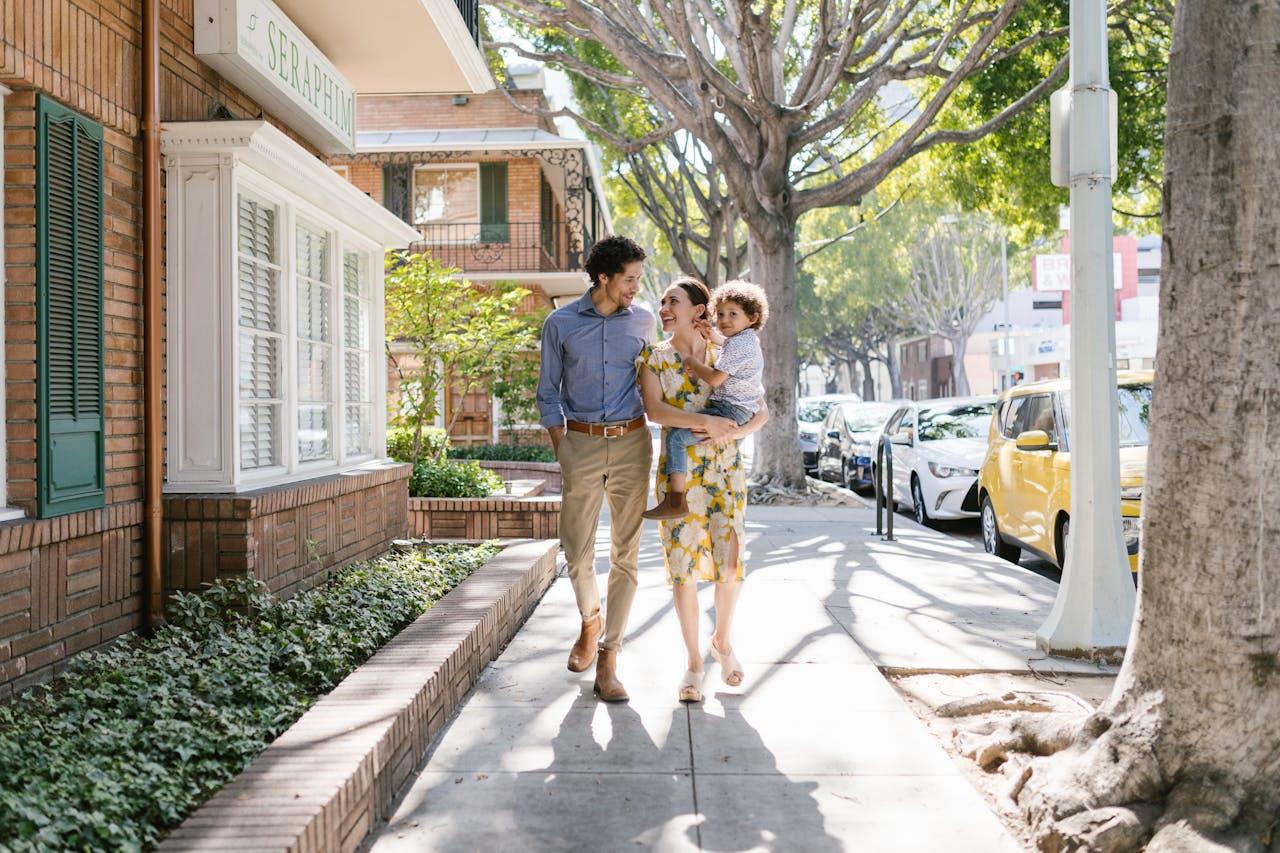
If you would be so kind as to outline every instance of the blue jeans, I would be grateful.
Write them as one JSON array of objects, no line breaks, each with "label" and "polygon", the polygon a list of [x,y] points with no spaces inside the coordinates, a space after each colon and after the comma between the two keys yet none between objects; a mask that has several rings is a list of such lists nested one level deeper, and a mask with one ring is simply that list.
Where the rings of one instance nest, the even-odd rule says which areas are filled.
[{"label": "blue jeans", "polygon": [[[688,470],[688,462],[687,449],[702,440],[687,428],[675,428],[668,431],[665,441],[666,453],[664,474],[686,474]],[[699,414],[711,415],[730,419],[740,426],[749,421],[754,414],[744,407],[725,402],[712,400]]]}]

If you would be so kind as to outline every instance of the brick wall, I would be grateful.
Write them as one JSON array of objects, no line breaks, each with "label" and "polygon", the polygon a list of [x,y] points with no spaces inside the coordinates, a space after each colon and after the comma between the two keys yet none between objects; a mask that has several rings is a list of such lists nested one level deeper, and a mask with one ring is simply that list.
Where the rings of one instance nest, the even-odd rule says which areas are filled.
[{"label": "brick wall", "polygon": [[[357,126],[360,131],[422,129],[496,128],[517,128],[536,127],[554,133],[555,129],[550,120],[523,111],[512,105],[503,92],[495,90],[487,93],[469,96],[466,104],[454,105],[450,95],[362,95],[357,98]],[[547,108],[545,92],[538,90],[515,90],[510,93],[516,101],[529,108]]]},{"label": "brick wall", "polygon": [[[0,697],[50,676],[68,655],[115,637],[140,625],[142,488],[141,265],[140,24],[141,0],[46,0],[42,3],[0,0],[0,80],[14,92],[5,99],[4,132],[5,362],[9,503],[25,509],[29,519],[0,524]],[[35,102],[41,91],[104,125],[104,311],[106,407],[106,508],[53,519],[31,520],[36,510]],[[165,121],[206,120],[219,104],[239,119],[263,115],[262,107],[196,59],[193,50],[193,0],[166,0],[161,7],[161,115]],[[314,154],[314,149],[277,120],[279,126]]]},{"label": "brick wall", "polygon": [[196,591],[218,579],[252,574],[266,582],[273,593],[286,597],[320,583],[334,568],[378,555],[408,533],[408,465],[393,465],[376,471],[339,475],[308,481],[300,486],[282,486],[234,495],[166,495],[165,550],[167,557],[166,590]]},{"label": "brick wall", "polygon": [[539,496],[528,498],[487,498],[469,499],[413,498],[408,501],[409,531],[414,538],[483,540],[494,538],[520,538],[557,539],[561,502],[560,496]]}]

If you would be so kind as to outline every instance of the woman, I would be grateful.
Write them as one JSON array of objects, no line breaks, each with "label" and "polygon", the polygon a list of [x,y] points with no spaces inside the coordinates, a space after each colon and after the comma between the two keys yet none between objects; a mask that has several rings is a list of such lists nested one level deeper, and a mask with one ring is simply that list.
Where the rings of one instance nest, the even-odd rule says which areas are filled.
[{"label": "woman", "polygon": [[[687,669],[679,690],[680,701],[700,702],[703,655],[699,647],[699,616],[696,585],[698,579],[715,583],[715,625],[710,652],[721,663],[723,681],[730,686],[740,686],[745,674],[731,644],[732,620],[744,573],[740,558],[746,503],[746,476],[737,441],[759,429],[769,419],[766,406],[740,427],[727,419],[697,413],[706,405],[712,389],[686,372],[682,360],[693,356],[713,367],[719,351],[718,334],[711,330],[707,313],[710,294],[705,285],[691,278],[679,278],[663,293],[658,316],[667,339],[642,351],[639,381],[648,419],[667,428],[682,427],[717,437],[689,449],[690,461],[685,490],[689,516],[659,522],[668,576],[687,654]],[[666,494],[665,465],[659,461],[655,495],[660,502]]]}]

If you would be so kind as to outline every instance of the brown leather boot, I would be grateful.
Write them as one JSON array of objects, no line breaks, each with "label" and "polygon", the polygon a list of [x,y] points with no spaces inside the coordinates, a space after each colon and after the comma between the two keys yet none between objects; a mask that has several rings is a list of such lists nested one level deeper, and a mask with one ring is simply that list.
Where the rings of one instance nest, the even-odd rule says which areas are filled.
[{"label": "brown leather boot", "polygon": [[642,518],[654,520],[662,520],[682,518],[689,514],[685,493],[681,491],[677,492],[673,491],[667,494],[664,501],[660,502],[652,508],[642,513]]},{"label": "brown leather boot", "polygon": [[629,697],[625,689],[616,676],[617,649],[600,649],[597,658],[594,691],[603,702],[623,702],[628,701]]},{"label": "brown leather boot", "polygon": [[596,659],[597,642],[602,631],[602,616],[598,612],[593,618],[583,621],[579,637],[572,648],[568,660],[568,669],[573,672],[582,672],[588,669]]}]

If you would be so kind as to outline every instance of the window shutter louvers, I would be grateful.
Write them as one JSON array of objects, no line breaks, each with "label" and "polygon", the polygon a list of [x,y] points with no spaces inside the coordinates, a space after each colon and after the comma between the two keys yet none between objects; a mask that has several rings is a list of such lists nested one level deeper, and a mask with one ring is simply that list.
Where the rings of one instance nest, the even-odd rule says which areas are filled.
[{"label": "window shutter louvers", "polygon": [[505,243],[509,241],[507,198],[508,167],[506,163],[480,163],[481,242],[490,243]]},{"label": "window shutter louvers", "polygon": [[103,506],[105,497],[103,323],[103,139],[101,126],[41,95],[38,102],[37,178],[38,384],[38,508],[42,518]]}]

